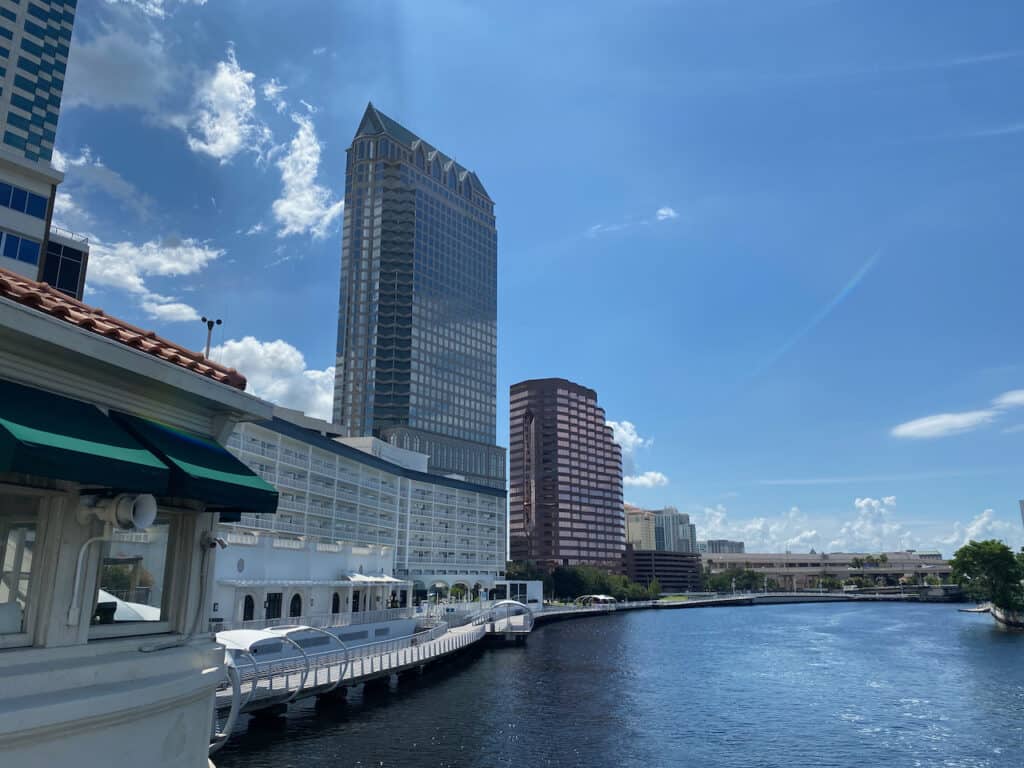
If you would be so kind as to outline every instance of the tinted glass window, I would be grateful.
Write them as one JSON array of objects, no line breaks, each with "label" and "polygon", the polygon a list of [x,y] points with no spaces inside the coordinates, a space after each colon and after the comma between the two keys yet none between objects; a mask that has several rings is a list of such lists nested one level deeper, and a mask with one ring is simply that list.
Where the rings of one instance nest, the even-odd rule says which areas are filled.
[{"label": "tinted glass window", "polygon": [[26,212],[31,215],[44,220],[46,216],[47,201],[44,197],[29,193]]},{"label": "tinted glass window", "polygon": [[17,259],[18,249],[20,242],[20,238],[9,234],[5,234],[3,250],[4,256],[13,259]]},{"label": "tinted glass window", "polygon": [[65,258],[60,261],[59,277],[56,286],[60,290],[74,295],[77,293],[81,269],[81,263]]},{"label": "tinted glass window", "polygon": [[32,264],[38,264],[40,252],[40,244],[27,239],[22,239],[19,250],[19,260]]},{"label": "tinted glass window", "polygon": [[43,268],[42,281],[48,283],[49,285],[56,286],[61,262],[60,253],[61,247],[51,242],[47,248],[47,256]]},{"label": "tinted glass window", "polygon": [[24,190],[14,187],[12,193],[10,207],[19,211],[24,211],[27,201],[28,193]]},{"label": "tinted glass window", "polygon": [[7,207],[9,206],[11,194],[11,187],[7,184],[0,183],[0,205]]}]

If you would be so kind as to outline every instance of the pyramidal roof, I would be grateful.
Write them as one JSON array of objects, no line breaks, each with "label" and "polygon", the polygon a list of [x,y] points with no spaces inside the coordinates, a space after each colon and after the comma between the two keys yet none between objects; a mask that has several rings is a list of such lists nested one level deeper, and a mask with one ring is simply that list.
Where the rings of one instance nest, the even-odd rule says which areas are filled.
[{"label": "pyramidal roof", "polygon": [[467,173],[474,187],[485,196],[490,199],[478,176],[435,148],[395,120],[384,114],[369,102],[355,135],[356,137],[384,134],[394,139],[411,150],[415,150],[421,146],[428,157],[434,152],[444,168],[453,163],[460,177]]}]

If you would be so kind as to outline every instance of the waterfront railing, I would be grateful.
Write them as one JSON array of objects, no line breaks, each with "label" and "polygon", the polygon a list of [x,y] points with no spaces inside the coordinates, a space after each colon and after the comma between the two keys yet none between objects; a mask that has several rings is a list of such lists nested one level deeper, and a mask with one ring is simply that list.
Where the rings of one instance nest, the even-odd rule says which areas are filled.
[{"label": "waterfront railing", "polygon": [[239,629],[267,629],[276,627],[300,625],[324,629],[416,618],[415,607],[404,607],[334,614],[314,614],[290,617],[281,617],[273,619],[257,619],[246,621],[210,621],[209,630],[215,632]]}]

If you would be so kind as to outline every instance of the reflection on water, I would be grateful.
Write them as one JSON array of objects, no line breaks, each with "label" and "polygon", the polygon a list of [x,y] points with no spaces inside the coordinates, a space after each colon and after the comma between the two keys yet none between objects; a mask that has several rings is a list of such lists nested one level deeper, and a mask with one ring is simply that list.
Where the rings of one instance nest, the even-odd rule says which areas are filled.
[{"label": "reflection on water", "polygon": [[1020,766],[1024,739],[1024,634],[999,631],[989,617],[957,613],[953,605],[816,605],[639,612],[552,624],[534,631],[525,647],[475,652],[390,689],[351,694],[348,703],[318,708],[311,701],[293,707],[285,719],[241,721],[236,738],[215,757],[219,767],[350,766],[663,766],[912,766]]}]

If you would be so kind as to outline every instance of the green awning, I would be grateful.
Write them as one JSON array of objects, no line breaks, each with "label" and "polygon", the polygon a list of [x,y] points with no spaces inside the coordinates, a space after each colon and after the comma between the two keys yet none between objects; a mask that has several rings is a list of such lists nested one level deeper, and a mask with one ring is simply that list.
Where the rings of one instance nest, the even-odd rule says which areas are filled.
[{"label": "green awning", "polygon": [[0,379],[0,472],[18,473],[127,491],[166,494],[171,473],[167,466],[93,405]]},{"label": "green awning", "polygon": [[170,467],[169,496],[202,501],[212,510],[255,513],[272,513],[276,512],[278,495],[276,490],[215,441],[168,425],[112,411],[110,416]]}]

